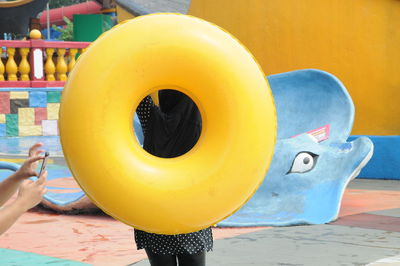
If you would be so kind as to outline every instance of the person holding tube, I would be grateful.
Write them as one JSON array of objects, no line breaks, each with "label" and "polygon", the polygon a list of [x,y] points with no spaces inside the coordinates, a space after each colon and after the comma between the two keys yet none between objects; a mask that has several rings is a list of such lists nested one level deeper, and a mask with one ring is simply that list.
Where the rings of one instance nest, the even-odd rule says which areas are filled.
[{"label": "person holding tube", "polygon": [[[175,90],[166,89],[158,91],[159,107],[154,104],[151,97],[147,96],[139,105],[136,111],[142,126],[144,138],[143,148],[148,152],[153,155],[164,158],[173,158],[184,154],[190,150],[196,143],[201,134],[201,115],[195,103],[185,94]],[[135,241],[138,249],[145,249],[147,255],[152,266],[175,266],[179,264],[181,266],[205,266],[205,262],[206,252],[211,251],[213,247],[213,239],[211,227],[193,233],[174,235],[166,235],[150,233],[135,229]]]}]

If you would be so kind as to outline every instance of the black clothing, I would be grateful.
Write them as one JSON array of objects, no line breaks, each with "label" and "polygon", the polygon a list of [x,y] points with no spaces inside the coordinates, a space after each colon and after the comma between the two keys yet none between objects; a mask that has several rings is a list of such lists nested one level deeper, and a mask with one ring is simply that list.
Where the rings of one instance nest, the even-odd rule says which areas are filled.
[{"label": "black clothing", "polygon": [[167,255],[156,254],[146,249],[146,253],[152,266],[177,266],[177,259],[179,263],[179,266],[206,266],[205,262],[206,252],[204,251],[200,252],[196,254],[189,255],[189,254]]},{"label": "black clothing", "polygon": [[[146,97],[139,105],[137,109],[137,113],[142,126],[144,137],[144,143],[143,148],[150,153],[159,157],[168,158],[180,156],[190,150],[196,144],[201,132],[201,119],[199,111],[194,102],[188,97],[182,93],[171,90],[163,90],[159,92],[160,107],[157,107],[153,102],[150,96]],[[161,255],[194,254],[212,250],[213,245],[212,232],[211,227],[210,228],[187,234],[171,235],[164,235],[149,233],[135,229],[135,239],[138,249],[145,248],[148,253]]]},{"label": "black clothing", "polygon": [[207,228],[196,232],[186,234],[172,235],[166,235],[150,233],[135,229],[135,241],[138,249],[145,249],[150,251],[153,253],[163,255],[190,254],[194,254],[198,253],[202,251],[211,251],[213,246],[212,232],[211,228]]},{"label": "black clothing", "polygon": [[196,144],[201,132],[201,118],[200,113],[196,105],[189,97],[182,93],[171,90],[161,90],[159,95],[160,108],[154,105],[150,97],[146,98],[138,107],[139,111],[142,107],[144,102],[151,102],[144,113],[149,115],[144,117],[139,112],[138,115],[142,125],[146,125],[144,132],[144,143],[143,148],[150,153],[156,156],[164,158],[171,158],[179,156],[186,153]]}]

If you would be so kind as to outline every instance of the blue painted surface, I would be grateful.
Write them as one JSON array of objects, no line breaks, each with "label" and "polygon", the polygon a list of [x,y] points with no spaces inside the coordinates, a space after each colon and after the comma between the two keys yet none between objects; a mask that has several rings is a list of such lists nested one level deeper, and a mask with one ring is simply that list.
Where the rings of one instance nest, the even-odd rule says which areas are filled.
[{"label": "blue painted surface", "polygon": [[30,147],[35,143],[40,142],[44,144],[43,149],[50,152],[51,157],[62,157],[63,155],[61,145],[59,140],[59,136],[30,136],[28,137],[4,137],[0,138],[0,153],[10,155],[27,155]]},{"label": "blue painted surface", "polygon": [[47,92],[45,91],[30,91],[29,94],[29,106],[32,107],[47,107]]},{"label": "blue painted surface", "polygon": [[[9,162],[4,162],[0,161],[0,169],[3,170],[8,170],[13,172],[18,170],[20,166],[18,164]],[[3,180],[2,178],[1,180]]]},{"label": "blue painted surface", "polygon": [[[374,152],[373,156],[367,166],[362,170],[360,174],[360,178],[381,179],[389,179],[400,180],[400,136],[366,136],[371,139],[374,144]],[[351,141],[361,136],[350,136],[348,141]]]},{"label": "blue painted surface", "polygon": [[6,124],[0,124],[0,137],[2,137],[6,136]]},{"label": "blue painted surface", "polygon": [[354,117],[354,105],[346,89],[340,81],[331,74],[317,70],[301,70],[270,76],[268,78],[273,94],[277,109],[278,129],[278,139],[284,139],[316,129],[327,124],[331,125],[330,134],[334,137],[327,140],[327,143],[340,141],[344,142],[351,133]]},{"label": "blue painted surface", "polygon": [[[356,139],[352,142],[346,142],[352,127],[354,116],[354,109],[352,101],[346,90],[339,80],[328,73],[316,70],[301,70],[275,75],[268,77],[275,101],[278,121],[278,134],[274,157],[264,181],[250,200],[238,211],[220,223],[219,226],[283,226],[305,224],[324,224],[336,219],[344,191],[349,181],[357,175],[357,171],[372,153],[373,147],[372,143],[368,138],[362,137]],[[305,172],[294,172],[294,162],[300,153],[307,153],[314,158],[313,168]],[[321,127],[329,123],[331,129],[329,139],[318,143],[305,132]]]},{"label": "blue painted surface", "polygon": [[11,266],[34,265],[46,265],[69,266],[75,266],[90,265],[83,263],[77,261],[67,260],[46,256],[33,253],[7,249],[0,248],[0,265],[7,266],[5,265]]},{"label": "blue painted surface", "polygon": [[78,192],[67,192],[61,193],[47,192],[44,197],[45,199],[58,206],[67,206],[74,203],[79,200],[85,196],[85,193],[82,191]]}]

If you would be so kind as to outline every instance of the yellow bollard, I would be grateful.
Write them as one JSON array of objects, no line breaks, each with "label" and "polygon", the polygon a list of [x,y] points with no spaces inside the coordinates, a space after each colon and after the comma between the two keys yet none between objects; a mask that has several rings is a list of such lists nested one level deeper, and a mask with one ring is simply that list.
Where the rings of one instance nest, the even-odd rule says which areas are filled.
[{"label": "yellow bollard", "polygon": [[55,48],[47,48],[46,51],[47,59],[45,65],[46,80],[49,81],[55,81],[54,72],[55,74],[55,68],[56,70],[52,57],[53,57],[54,49]]},{"label": "yellow bollard", "polygon": [[75,48],[71,48],[69,51],[69,57],[68,72],[71,72],[76,62],[75,58],[78,51],[79,50]]},{"label": "yellow bollard", "polygon": [[57,76],[57,80],[62,81],[66,81],[67,79],[67,75],[66,75],[68,68],[67,64],[66,64],[64,56],[65,56],[66,50],[65,48],[58,48],[57,51],[57,56],[58,54],[56,68]]},{"label": "yellow bollard", "polygon": [[30,71],[30,67],[29,63],[27,59],[27,56],[29,52],[29,48],[20,48],[19,50],[21,57],[21,61],[19,66],[19,70],[21,75],[21,80],[24,81],[28,81],[30,80],[29,75]]},{"label": "yellow bollard", "polygon": [[15,48],[9,47],[7,49],[8,59],[6,65],[6,70],[7,76],[8,81],[15,81],[19,80],[17,78],[18,67],[14,59],[15,52]]}]

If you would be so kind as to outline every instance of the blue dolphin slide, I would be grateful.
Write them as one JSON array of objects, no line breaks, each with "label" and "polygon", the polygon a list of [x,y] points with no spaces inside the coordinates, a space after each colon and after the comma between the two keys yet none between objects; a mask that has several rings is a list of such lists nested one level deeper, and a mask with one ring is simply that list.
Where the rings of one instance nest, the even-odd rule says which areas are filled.
[{"label": "blue dolphin slide", "polygon": [[345,88],[339,80],[329,73],[317,70],[300,70],[291,72],[269,76],[268,78],[275,100],[278,122],[277,141],[273,158],[267,174],[262,184],[250,200],[238,211],[220,223],[219,226],[282,226],[308,224],[322,224],[335,220],[338,216],[343,193],[348,183],[357,176],[373,155],[373,144],[367,137],[360,137],[351,142],[346,141],[350,134],[354,118],[354,107],[351,99]]},{"label": "blue dolphin slide", "polygon": [[[273,159],[264,181],[250,200],[240,210],[217,225],[223,227],[248,226],[281,226],[305,224],[320,224],[329,222],[337,218],[343,193],[348,183],[357,176],[372,156],[373,150],[373,144],[367,137],[360,137],[347,143],[354,120],[354,107],[351,99],[345,88],[339,80],[329,73],[318,70],[308,69],[268,76],[268,78],[275,100],[278,122],[277,140]],[[82,191],[66,192],[66,193],[47,192],[45,196],[44,205],[57,211],[64,211],[92,209],[94,207]],[[49,179],[71,176],[68,170],[53,169],[49,168]],[[134,126],[138,141],[143,144],[143,136],[139,120],[135,117]],[[0,168],[6,168],[14,171],[18,169],[18,165],[3,162]]]}]

